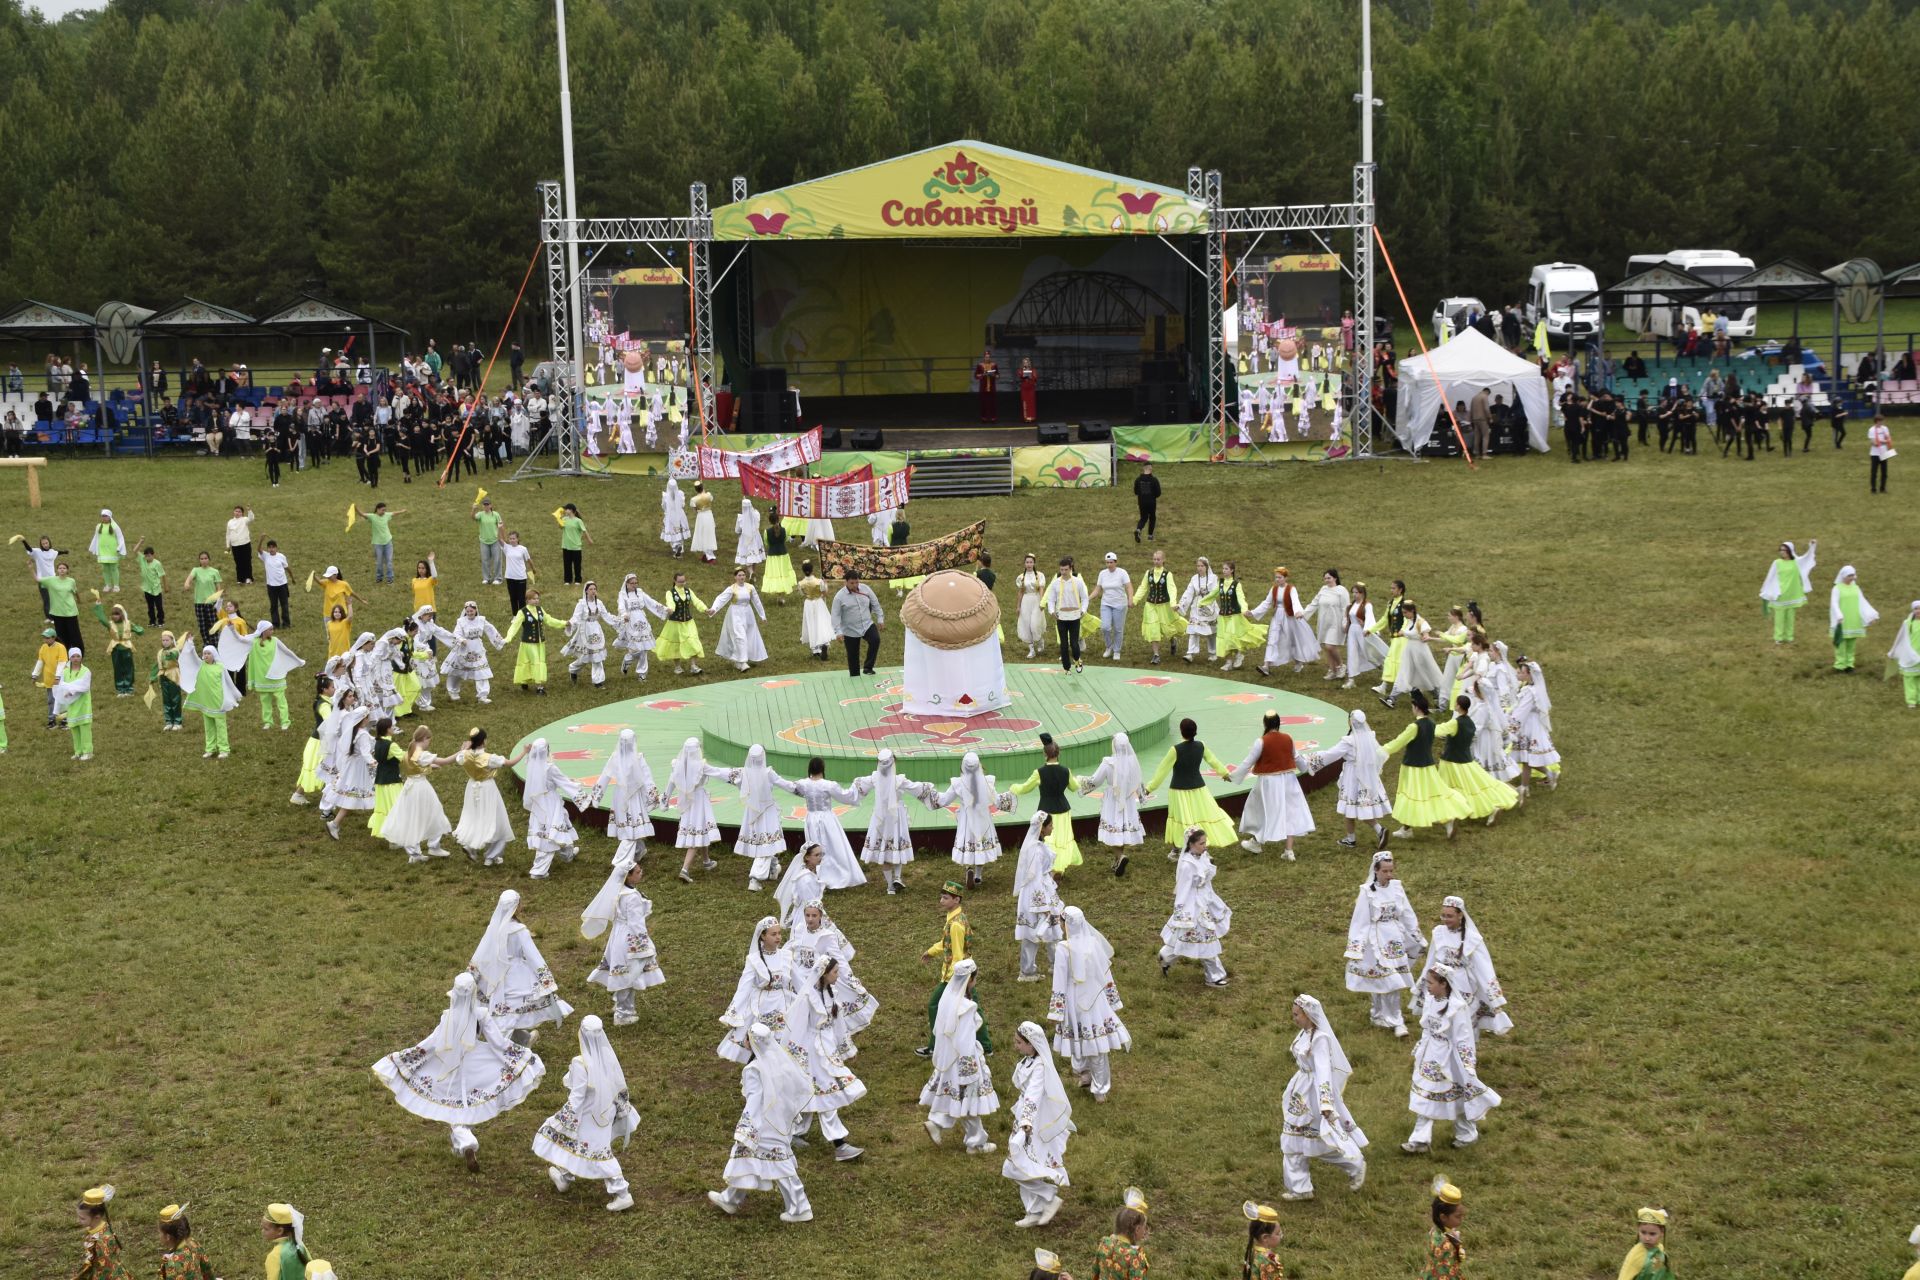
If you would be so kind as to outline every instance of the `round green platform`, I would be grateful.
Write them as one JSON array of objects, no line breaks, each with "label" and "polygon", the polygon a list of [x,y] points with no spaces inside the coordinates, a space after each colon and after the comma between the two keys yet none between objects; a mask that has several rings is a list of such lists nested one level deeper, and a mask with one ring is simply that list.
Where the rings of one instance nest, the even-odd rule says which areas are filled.
[{"label": "round green platform", "polygon": [[[1008,665],[1009,708],[973,718],[905,715],[898,667],[856,680],[835,669],[752,677],[625,699],[543,726],[521,741],[545,736],[562,771],[585,785],[595,779],[623,729],[632,729],[661,789],[684,739],[698,737],[708,760],[718,766],[738,766],[754,742],[766,748],[770,765],[784,777],[804,777],[809,758],[822,757],[829,777],[843,783],[870,772],[881,748],[892,749],[902,775],[943,787],[958,773],[962,755],[974,750],[1001,791],[1027,778],[1042,760],[1037,735],[1048,731],[1062,747],[1062,761],[1078,775],[1090,774],[1107,753],[1113,733],[1126,731],[1149,778],[1172,743],[1181,717],[1195,718],[1202,739],[1227,766],[1237,763],[1260,730],[1263,715],[1276,711],[1302,753],[1330,746],[1344,733],[1345,711],[1331,704],[1282,690],[1195,674],[1188,668],[1091,667],[1076,676],[1051,665]],[[716,814],[723,825],[738,824],[741,803],[733,787],[712,786]],[[914,814],[915,829],[951,829],[952,814],[940,811]],[[840,814],[848,831],[865,830],[869,801]],[[1219,797],[1239,796],[1249,788],[1210,776],[1209,787]],[[1098,815],[1100,796],[1073,797],[1076,817]],[[795,798],[784,820],[790,830],[802,827],[802,807]],[[1006,825],[1017,825],[1033,808],[1028,795]],[[1164,789],[1142,807],[1144,813],[1164,809]],[[675,811],[663,808],[653,816],[671,821]]]}]

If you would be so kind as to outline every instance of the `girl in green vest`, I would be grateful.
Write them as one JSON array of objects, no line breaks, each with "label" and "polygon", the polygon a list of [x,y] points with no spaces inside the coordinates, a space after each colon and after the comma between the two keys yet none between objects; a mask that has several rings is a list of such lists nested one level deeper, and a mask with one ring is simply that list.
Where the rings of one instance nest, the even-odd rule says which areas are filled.
[{"label": "girl in green vest", "polygon": [[1835,655],[1833,669],[1837,672],[1850,673],[1855,670],[1856,650],[1859,639],[1864,636],[1866,630],[1879,616],[1876,610],[1869,604],[1857,583],[1857,575],[1852,565],[1842,567],[1830,594],[1830,624]]},{"label": "girl in green vest", "polygon": [[54,709],[57,715],[63,715],[70,731],[73,747],[72,759],[84,762],[92,759],[92,673],[85,665],[80,648],[72,647],[57,674],[57,681],[53,689]]}]

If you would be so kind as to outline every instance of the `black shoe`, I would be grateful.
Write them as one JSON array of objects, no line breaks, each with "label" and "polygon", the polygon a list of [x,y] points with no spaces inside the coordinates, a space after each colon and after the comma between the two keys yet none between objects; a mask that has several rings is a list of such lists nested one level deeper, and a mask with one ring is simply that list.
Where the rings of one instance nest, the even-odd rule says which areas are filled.
[{"label": "black shoe", "polygon": [[876,674],[875,669],[871,667],[867,667],[863,669],[863,675],[871,676]]},{"label": "black shoe", "polygon": [[929,1047],[922,1046],[914,1050],[914,1054],[919,1057],[930,1058],[932,1051]]},{"label": "black shoe", "polygon": [[1142,536],[1141,532],[1137,527],[1133,534],[1135,540],[1137,544],[1141,542]]},{"label": "black shoe", "polygon": [[1119,857],[1114,866],[1113,873],[1117,879],[1125,876],[1130,860],[1128,855],[1123,854]]}]

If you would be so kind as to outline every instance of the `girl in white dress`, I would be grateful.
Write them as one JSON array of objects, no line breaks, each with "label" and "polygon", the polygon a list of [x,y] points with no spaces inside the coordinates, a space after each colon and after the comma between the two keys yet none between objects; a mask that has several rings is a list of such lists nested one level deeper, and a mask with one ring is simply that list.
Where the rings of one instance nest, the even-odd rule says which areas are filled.
[{"label": "girl in white dress", "polygon": [[668,544],[672,555],[677,558],[684,553],[685,545],[692,535],[686,513],[686,500],[675,479],[669,476],[661,498],[662,516],[661,539]]},{"label": "girl in white dress", "polygon": [[849,1133],[838,1113],[866,1095],[867,1087],[847,1065],[840,1048],[846,1041],[841,1027],[840,1004],[834,988],[838,978],[839,962],[831,957],[818,958],[817,968],[808,981],[795,974],[796,993],[786,1014],[785,1040],[788,1051],[808,1069],[813,1094],[796,1123],[792,1139],[794,1146],[806,1146],[804,1136],[817,1115],[821,1133],[832,1145],[836,1161],[844,1162],[859,1158],[864,1150],[848,1142]]},{"label": "girl in white dress", "polygon": [[1352,1069],[1319,1000],[1303,993],[1292,1002],[1292,1020],[1299,1030],[1290,1047],[1296,1070],[1284,1089],[1282,1105],[1283,1200],[1311,1200],[1314,1194],[1309,1167],[1310,1159],[1320,1159],[1348,1175],[1350,1189],[1359,1190],[1366,1178],[1366,1163],[1361,1151],[1369,1142],[1344,1102],[1344,1090]]},{"label": "girl in white dress", "polygon": [[453,831],[440,800],[427,774],[443,762],[429,751],[431,730],[423,724],[417,728],[399,764],[404,782],[382,829],[382,839],[407,853],[409,864],[424,863],[427,857],[447,857],[440,841]]},{"label": "girl in white dress", "polygon": [[817,874],[822,888],[836,891],[865,884],[866,878],[834,807],[838,804],[851,806],[859,800],[854,790],[827,779],[825,762],[817,756],[808,761],[808,777],[794,781],[776,779],[775,785],[801,798],[805,807],[803,841],[818,846],[821,851]]},{"label": "girl in white dress", "polygon": [[784,781],[766,762],[766,749],[757,743],[750,746],[743,768],[738,771],[737,785],[743,806],[743,813],[733,851],[737,855],[753,859],[748,886],[749,891],[758,892],[766,882],[780,877],[780,855],[786,852],[781,809],[774,793]]},{"label": "girl in white dress", "polygon": [[1352,604],[1351,594],[1342,584],[1338,570],[1329,568],[1323,575],[1322,585],[1306,608],[1307,616],[1311,619],[1326,667],[1325,680],[1339,679],[1346,675],[1346,657],[1348,641],[1348,614]]},{"label": "girl in white dress", "polygon": [[1182,595],[1177,610],[1187,621],[1187,645],[1183,660],[1190,663],[1198,653],[1204,661],[1211,662],[1215,651],[1215,633],[1219,617],[1217,602],[1201,603],[1206,597],[1215,596],[1221,583],[1206,556],[1196,559],[1196,569]]},{"label": "girl in white dress", "polygon": [[1110,1053],[1130,1050],[1131,1037],[1118,1012],[1123,1006],[1112,976],[1113,948],[1104,936],[1088,922],[1080,908],[1068,905],[1064,910],[1063,937],[1054,947],[1052,991],[1047,1020],[1058,1024],[1053,1041],[1054,1050],[1067,1057],[1082,1086],[1090,1088],[1095,1103],[1105,1103],[1111,1091]]},{"label": "girl in white dress", "polygon": [[1356,848],[1357,821],[1368,821],[1373,828],[1377,847],[1384,847],[1388,831],[1379,820],[1391,813],[1391,802],[1382,777],[1385,755],[1363,711],[1351,712],[1349,732],[1329,749],[1308,758],[1306,769],[1307,774],[1317,774],[1337,762],[1344,762],[1337,783],[1336,811],[1345,818],[1346,834],[1337,842],[1341,847]]},{"label": "girl in white dress", "polygon": [[1378,625],[1365,582],[1360,582],[1354,587],[1351,601],[1345,612],[1344,672],[1346,677],[1341,688],[1352,689],[1357,676],[1379,668],[1385,660],[1388,646],[1374,632]]},{"label": "girl in white dress", "polygon": [[718,829],[707,784],[712,778],[738,784],[739,772],[711,766],[704,760],[699,738],[686,739],[670,770],[668,790],[662,800],[667,807],[679,806],[675,845],[685,851],[679,878],[684,883],[693,883],[692,870],[696,857],[702,858],[704,870],[713,870],[718,864],[707,852],[718,837]]},{"label": "girl in white dress", "polygon": [[809,842],[801,846],[776,887],[774,895],[781,924],[790,931],[799,927],[805,903],[824,900],[824,887],[817,872],[825,856],[820,844]]},{"label": "girl in white dress", "polygon": [[759,592],[749,583],[746,569],[735,569],[733,584],[716,594],[708,616],[713,617],[724,610],[726,614],[715,649],[718,656],[733,662],[737,670],[746,671],[750,664],[766,661],[768,655],[758,625],[766,616]]},{"label": "girl in white dress", "polygon": [[581,802],[582,810],[598,805],[604,797],[609,803],[608,835],[619,842],[615,856],[636,859],[646,856],[645,839],[655,833],[650,818],[650,809],[659,803],[659,796],[648,762],[636,748],[634,731],[621,730],[615,751]]},{"label": "girl in white dress", "polygon": [[1222,940],[1231,929],[1232,912],[1213,888],[1217,868],[1210,857],[1205,830],[1197,827],[1187,831],[1176,872],[1174,909],[1161,930],[1163,945],[1158,954],[1162,977],[1167,975],[1177,957],[1200,961],[1208,987],[1225,987],[1230,978],[1221,960]]},{"label": "girl in white dress", "polygon": [[751,1060],[748,1030],[757,1022],[765,1023],[782,1036],[787,1029],[785,1015],[794,994],[791,970],[793,957],[783,949],[783,929],[773,916],[764,916],[756,924],[732,999],[719,1020],[728,1030],[715,1050],[721,1058],[743,1065]]},{"label": "girl in white dress", "polygon": [[867,517],[871,544],[877,547],[885,547],[889,545],[891,528],[897,514],[895,509],[886,509],[870,513]]},{"label": "girl in white dress", "polygon": [[650,655],[655,646],[655,637],[647,614],[665,620],[667,608],[640,588],[638,574],[628,574],[623,581],[616,603],[614,647],[622,653],[620,671],[623,676],[631,665],[635,678],[644,678],[648,673]]},{"label": "girl in white dress", "polygon": [[818,547],[821,542],[837,540],[831,519],[812,518],[806,521],[806,530],[801,544],[810,547]]},{"label": "girl in white dress", "polygon": [[1392,1029],[1397,1038],[1407,1036],[1399,993],[1412,987],[1416,964],[1425,949],[1418,922],[1403,885],[1396,879],[1393,855],[1385,850],[1374,853],[1367,878],[1359,888],[1350,918],[1349,940],[1344,954],[1347,968],[1346,983],[1348,990],[1371,995],[1370,1021],[1373,1026]]},{"label": "girl in white dress", "polygon": [[357,691],[347,687],[339,695],[341,705],[322,725],[322,761],[318,769],[323,782],[320,812],[332,837],[338,840],[340,815],[344,812],[370,812],[373,806],[372,761],[372,739],[364,727],[370,713],[359,705]]},{"label": "girl in white dress", "polygon": [[1425,973],[1426,997],[1420,1019],[1422,1033],[1414,1052],[1408,1106],[1415,1116],[1414,1128],[1401,1149],[1411,1154],[1430,1150],[1435,1120],[1449,1121],[1454,1125],[1454,1147],[1464,1149],[1478,1140],[1478,1122],[1503,1099],[1480,1080],[1477,1073],[1475,1019],[1478,1002],[1467,971],[1436,965]]},{"label": "girl in white dress", "polygon": [[1521,768],[1511,755],[1511,725],[1506,715],[1499,707],[1493,674],[1489,673],[1466,686],[1471,703],[1470,716],[1474,725],[1472,752],[1475,762],[1491,776],[1502,781],[1511,782],[1520,776]]},{"label": "girl in white dress", "polygon": [[768,559],[762,529],[762,517],[749,498],[743,496],[740,511],[736,518],[734,528],[736,535],[736,565],[745,571],[749,580]]},{"label": "girl in white dress", "polygon": [[[1462,897],[1448,896],[1443,899],[1439,922],[1432,931],[1427,960],[1427,968],[1440,965],[1463,971],[1476,998],[1474,1030],[1503,1036],[1512,1030],[1513,1023],[1505,1008],[1507,1003],[1482,935],[1468,914]],[[1416,1014],[1422,1009],[1423,991],[1417,990],[1413,1005]]]},{"label": "girl in white dress", "polygon": [[824,660],[827,648],[837,639],[825,593],[825,584],[815,576],[813,560],[804,560],[801,566],[801,578],[797,584],[802,600],[801,623],[801,643],[815,656]]},{"label": "girl in white dress", "polygon": [[499,1026],[510,1033],[516,1042],[531,1043],[531,1032],[547,1023],[560,1023],[574,1011],[558,994],[557,983],[525,924],[516,917],[522,900],[517,891],[507,890],[500,895],[487,928],[468,964],[480,997]]},{"label": "girl in white dress", "polygon": [[590,677],[594,688],[604,685],[607,639],[604,628],[606,624],[613,621],[613,615],[599,596],[596,582],[588,581],[583,586],[583,595],[574,608],[564,630],[569,639],[562,650],[571,657],[568,668],[569,679],[575,683],[582,667],[590,667]]},{"label": "girl in white dress", "polygon": [[1019,1056],[1012,1075],[1012,1086],[1017,1095],[1011,1107],[1008,1151],[1001,1174],[1017,1184],[1026,1213],[1015,1225],[1022,1228],[1049,1224],[1062,1206],[1061,1190],[1070,1184],[1064,1158],[1069,1135],[1076,1132],[1069,1098],[1062,1083],[1044,1029],[1032,1021],[1020,1023],[1014,1043]]},{"label": "girl in white dress", "polygon": [[838,1003],[841,1041],[835,1049],[842,1058],[849,1059],[858,1054],[853,1039],[871,1024],[879,1004],[850,969],[854,948],[824,912],[823,903],[816,897],[803,903],[787,935],[786,950],[790,953],[794,986],[800,990],[817,981],[827,960],[838,962],[831,985],[834,1000]]},{"label": "girl in white dress", "polygon": [[690,549],[708,563],[712,563],[716,560],[717,544],[716,526],[712,511],[713,497],[705,492],[704,483],[696,480],[690,505],[694,513]]},{"label": "girl in white dress", "polygon": [[945,991],[941,995],[935,1018],[931,1076],[920,1093],[920,1104],[930,1109],[924,1126],[935,1145],[941,1144],[945,1132],[960,1124],[967,1154],[989,1154],[997,1149],[989,1139],[982,1118],[998,1111],[999,1103],[992,1081],[989,1064],[978,1038],[983,1024],[978,1005],[970,996],[978,965],[968,957],[955,963]]},{"label": "girl in white dress", "polygon": [[786,1223],[812,1222],[813,1214],[793,1156],[792,1134],[803,1110],[814,1095],[808,1071],[766,1026],[756,1024],[749,1033],[754,1055],[742,1072],[743,1111],[733,1130],[730,1154],[723,1171],[727,1189],[708,1193],[709,1201],[730,1216],[737,1213],[751,1190],[779,1190],[784,1208],[779,1218]]},{"label": "girl in white dress", "polygon": [[930,784],[909,781],[898,776],[893,752],[883,747],[877,754],[875,771],[854,781],[854,790],[857,797],[873,796],[873,805],[861,854],[862,862],[880,866],[890,894],[898,892],[902,884],[901,868],[913,860],[912,840],[906,810],[900,799],[903,794],[926,801],[932,789]]},{"label": "girl in white dress", "polygon": [[618,854],[606,882],[582,914],[581,934],[589,941],[612,929],[598,962],[586,980],[612,993],[616,1027],[636,1023],[635,992],[664,984],[665,978],[648,925],[653,905],[639,890],[645,872],[629,853]]},{"label": "girl in white dress", "polygon": [[1027,646],[1026,658],[1032,659],[1047,642],[1049,634],[1043,606],[1044,596],[1048,586],[1048,578],[1038,570],[1035,556],[1028,554],[1024,559],[1022,569],[1014,581],[1018,604],[1016,630],[1017,638]]},{"label": "girl in white dress", "polygon": [[578,853],[578,836],[566,809],[567,801],[581,802],[582,793],[578,785],[552,762],[549,744],[542,738],[535,740],[527,753],[523,800],[528,815],[527,842],[534,855],[528,878],[547,880],[556,854],[569,864]]},{"label": "girl in white dress", "polygon": [[960,775],[952,778],[946,790],[930,794],[927,803],[932,808],[954,807],[956,825],[953,838],[952,861],[963,869],[965,884],[973,888],[982,883],[981,868],[999,859],[1002,849],[993,818],[998,798],[993,776],[985,775],[977,753],[970,751],[963,756]]},{"label": "girl in white dress", "polygon": [[479,703],[489,704],[492,673],[483,641],[491,644],[496,651],[504,645],[502,637],[490,621],[479,615],[476,602],[464,602],[461,615],[452,629],[453,647],[441,670],[450,700],[458,702],[463,683],[472,682]]},{"label": "girl in white dress", "polygon": [[449,1125],[452,1150],[476,1171],[479,1145],[473,1127],[508,1111],[526,1098],[544,1077],[544,1063],[527,1047],[510,1041],[487,1012],[470,974],[461,973],[448,993],[449,1003],[432,1035],[414,1046],[388,1055],[374,1064],[373,1071],[404,1109],[417,1116]]},{"label": "girl in white dress", "polygon": [[1394,682],[1389,692],[1380,701],[1390,709],[1401,695],[1417,690],[1426,691],[1430,698],[1437,697],[1445,678],[1428,645],[1434,632],[1412,600],[1403,600],[1401,607],[1401,620],[1400,636],[1406,640]]},{"label": "girl in white dress", "polygon": [[1145,844],[1145,833],[1139,811],[1139,802],[1146,797],[1139,763],[1128,736],[1124,732],[1113,735],[1110,755],[1104,758],[1094,773],[1081,782],[1082,794],[1102,793],[1098,838],[1100,842],[1119,850],[1112,868],[1116,876],[1124,875],[1130,856],[1126,850]]},{"label": "girl in white dress", "polygon": [[1522,656],[1517,666],[1518,684],[1510,719],[1510,725],[1514,743],[1513,757],[1523,768],[1516,787],[1523,799],[1529,792],[1533,770],[1544,771],[1548,790],[1556,787],[1560,769],[1560,756],[1553,744],[1551,714],[1552,705],[1544,676],[1538,663]]},{"label": "girl in white dress", "polygon": [[1257,620],[1264,619],[1270,611],[1275,618],[1268,630],[1267,642],[1262,662],[1255,668],[1263,675],[1272,675],[1272,668],[1283,663],[1291,663],[1296,674],[1309,662],[1320,656],[1320,646],[1312,626],[1307,619],[1307,608],[1301,601],[1286,568],[1282,566],[1275,569],[1273,582],[1268,593],[1247,615]]},{"label": "girl in white dress", "polygon": [[1015,876],[1014,895],[1016,906],[1015,939],[1019,946],[1020,962],[1018,982],[1036,982],[1042,980],[1036,963],[1042,946],[1046,945],[1051,956],[1051,944],[1059,940],[1064,908],[1053,869],[1053,848],[1045,841],[1053,820],[1052,815],[1042,811],[1034,813],[1020,850]]},{"label": "girl in white dress", "polygon": [[565,1194],[578,1177],[599,1180],[610,1197],[606,1209],[617,1213],[633,1207],[633,1198],[613,1148],[616,1141],[624,1148],[639,1124],[639,1114],[630,1102],[626,1080],[600,1019],[590,1014],[582,1020],[579,1036],[580,1053],[572,1060],[562,1081],[569,1092],[565,1104],[542,1123],[532,1143],[532,1151],[549,1164],[548,1174],[556,1189]]}]

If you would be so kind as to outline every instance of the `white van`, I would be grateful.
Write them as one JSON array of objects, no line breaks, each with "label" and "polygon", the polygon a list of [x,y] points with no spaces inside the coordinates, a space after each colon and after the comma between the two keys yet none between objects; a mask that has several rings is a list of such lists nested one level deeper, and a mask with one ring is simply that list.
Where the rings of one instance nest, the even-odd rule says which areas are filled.
[{"label": "white van", "polygon": [[[1622,321],[1636,332],[1677,339],[1691,326],[1704,334],[1711,327],[1704,322],[1704,313],[1726,314],[1730,338],[1753,338],[1757,322],[1757,292],[1747,288],[1731,293],[1716,294],[1677,305],[1658,293],[1624,300]],[[1754,260],[1730,250],[1675,250],[1666,252],[1634,255],[1628,261],[1630,275],[1661,264],[1685,271],[1712,285],[1730,282],[1754,271]]]},{"label": "white van", "polygon": [[[1525,309],[1526,322],[1533,327],[1544,317],[1550,338],[1583,338],[1599,334],[1601,329],[1602,315],[1598,298],[1590,298],[1599,288],[1592,270],[1576,264],[1554,262],[1535,265],[1531,271]],[[1574,309],[1575,299],[1589,299]]]}]

